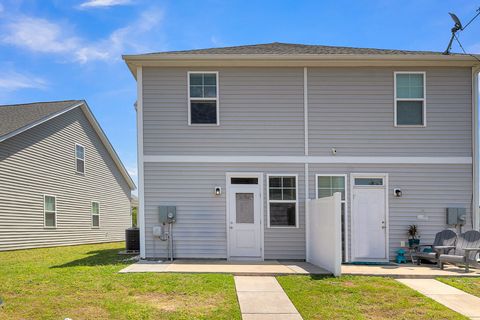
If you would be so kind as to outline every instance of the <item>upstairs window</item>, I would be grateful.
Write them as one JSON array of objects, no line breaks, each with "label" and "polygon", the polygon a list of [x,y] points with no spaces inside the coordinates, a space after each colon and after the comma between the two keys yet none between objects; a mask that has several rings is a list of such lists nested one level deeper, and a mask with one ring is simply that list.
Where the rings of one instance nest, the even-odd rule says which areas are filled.
[{"label": "upstairs window", "polygon": [[218,85],[218,72],[188,72],[188,113],[189,117],[188,122],[189,125],[219,125]]},{"label": "upstairs window", "polygon": [[100,216],[99,207],[99,203],[97,202],[92,202],[91,205],[92,223],[92,227],[99,227],[99,225],[100,219],[99,221]]},{"label": "upstairs window", "polygon": [[426,126],[426,105],[425,97],[426,93],[425,82],[425,72],[395,72],[395,126]]},{"label": "upstairs window", "polygon": [[270,175],[267,177],[268,183],[268,227],[298,227],[298,215],[297,200],[298,196],[297,191],[297,175]]},{"label": "upstairs window", "polygon": [[76,168],[77,173],[81,173],[84,174],[85,172],[85,148],[82,146],[76,143],[75,148]]},{"label": "upstairs window", "polygon": [[44,226],[52,228],[56,227],[56,197],[54,196],[44,195]]}]

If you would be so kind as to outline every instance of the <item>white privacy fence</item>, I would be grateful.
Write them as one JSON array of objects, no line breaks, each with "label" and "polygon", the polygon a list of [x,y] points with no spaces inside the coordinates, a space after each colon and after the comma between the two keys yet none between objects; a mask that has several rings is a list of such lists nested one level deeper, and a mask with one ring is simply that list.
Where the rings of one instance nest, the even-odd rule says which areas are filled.
[{"label": "white privacy fence", "polygon": [[341,234],[341,193],[336,193],[330,197],[312,200],[308,201],[308,231],[307,246],[308,250],[307,255],[307,262],[314,264],[331,272],[336,276],[341,276],[341,270],[342,256],[341,247],[342,243]]}]

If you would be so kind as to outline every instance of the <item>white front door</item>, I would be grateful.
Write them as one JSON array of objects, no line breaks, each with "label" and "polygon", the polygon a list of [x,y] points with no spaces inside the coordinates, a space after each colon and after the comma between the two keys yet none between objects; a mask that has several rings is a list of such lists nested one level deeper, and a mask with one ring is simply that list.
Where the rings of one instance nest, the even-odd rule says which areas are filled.
[{"label": "white front door", "polygon": [[259,184],[231,184],[228,192],[229,202],[228,214],[229,242],[229,258],[234,259],[262,259],[261,244],[261,207],[260,188]]},{"label": "white front door", "polygon": [[352,236],[353,258],[354,261],[384,261],[388,260],[387,231],[388,226],[387,219],[387,195],[386,176],[376,176],[352,175],[353,200],[352,205],[352,226],[353,238]]}]

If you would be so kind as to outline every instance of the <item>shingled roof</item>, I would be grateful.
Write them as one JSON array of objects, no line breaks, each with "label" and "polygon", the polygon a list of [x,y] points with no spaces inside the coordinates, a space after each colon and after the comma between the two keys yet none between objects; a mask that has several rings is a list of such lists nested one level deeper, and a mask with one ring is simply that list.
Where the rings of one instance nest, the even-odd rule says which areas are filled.
[{"label": "shingled roof", "polygon": [[334,54],[357,55],[365,54],[372,55],[406,55],[413,54],[417,55],[421,54],[428,55],[436,54],[441,55],[441,52],[427,51],[416,51],[400,50],[384,49],[360,48],[337,46],[311,45],[274,42],[272,43],[248,45],[225,47],[176,51],[171,51],[152,53],[148,54],[213,54],[246,54],[244,55],[257,54],[261,55],[264,54],[292,55],[325,55]]},{"label": "shingled roof", "polygon": [[83,100],[67,100],[65,101],[39,102],[34,103],[10,105],[0,105],[0,143],[19,134],[65,113],[77,108],[81,108],[89,122],[95,131],[117,166],[117,167],[132,190],[135,189],[135,184],[124,166],[116,152],[85,101]]},{"label": "shingled roof", "polygon": [[15,131],[36,122],[49,117],[57,113],[65,110],[73,106],[83,103],[83,100],[69,100],[65,101],[45,102],[11,105],[6,105],[0,106],[0,130],[0,138]]}]

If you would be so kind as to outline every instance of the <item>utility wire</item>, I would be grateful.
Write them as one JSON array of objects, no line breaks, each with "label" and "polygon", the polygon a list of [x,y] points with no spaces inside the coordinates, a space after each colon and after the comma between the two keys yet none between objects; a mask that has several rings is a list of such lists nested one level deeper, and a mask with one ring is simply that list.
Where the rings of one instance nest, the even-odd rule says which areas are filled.
[{"label": "utility wire", "polygon": [[461,30],[463,31],[464,30],[480,15],[480,7],[476,10],[477,12],[477,13],[464,27],[463,26]]},{"label": "utility wire", "polygon": [[473,54],[467,53],[457,36],[458,35],[454,34],[454,37],[457,42],[462,50],[464,54],[470,55],[471,56],[476,59],[476,60],[480,62],[480,60],[477,56]]}]

